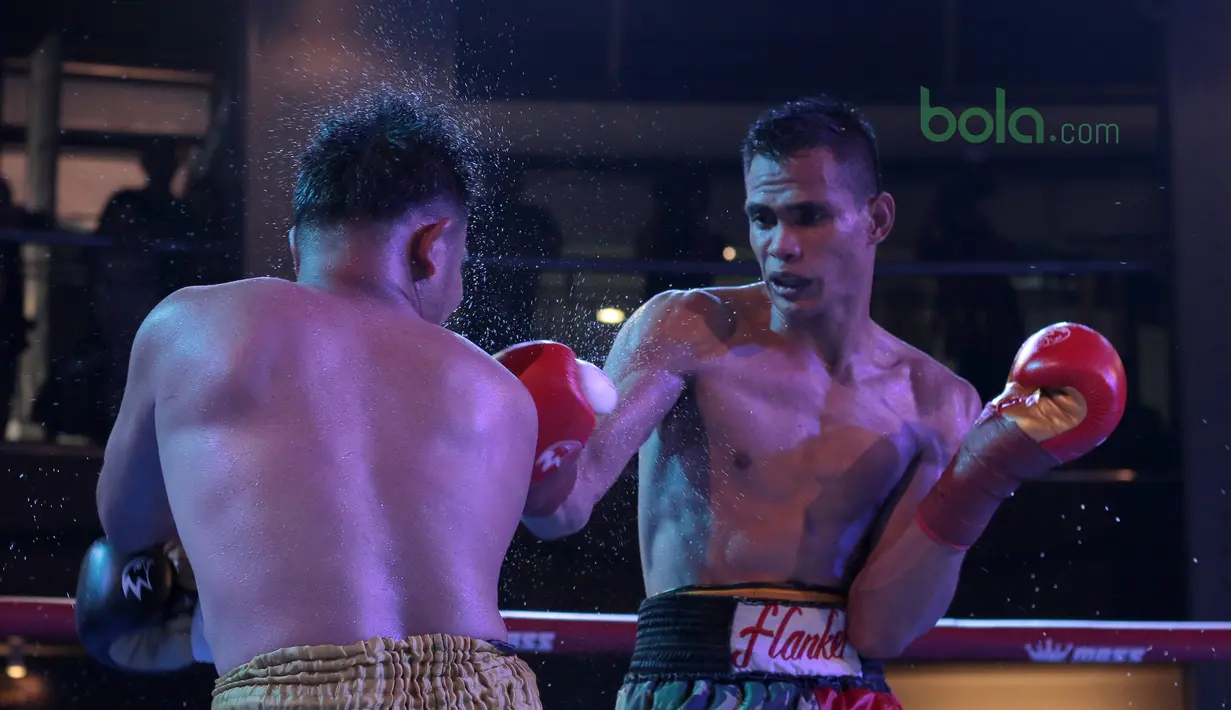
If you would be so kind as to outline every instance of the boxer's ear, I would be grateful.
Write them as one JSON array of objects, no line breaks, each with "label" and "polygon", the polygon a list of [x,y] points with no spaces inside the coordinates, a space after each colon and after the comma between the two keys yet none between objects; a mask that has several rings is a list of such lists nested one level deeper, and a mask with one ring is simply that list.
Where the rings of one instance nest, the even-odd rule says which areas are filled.
[{"label": "boxer's ear", "polygon": [[896,211],[896,204],[891,194],[883,191],[870,198],[868,205],[871,227],[869,234],[870,245],[878,245],[887,238],[894,224]]},{"label": "boxer's ear", "polygon": [[294,273],[297,279],[300,269],[300,255],[297,240],[296,228],[292,227],[288,233],[288,239]]},{"label": "boxer's ear", "polygon": [[420,225],[413,231],[407,244],[407,259],[413,279],[417,281],[432,277],[440,268],[445,246],[443,238],[445,230],[450,222],[450,218],[444,218]]}]

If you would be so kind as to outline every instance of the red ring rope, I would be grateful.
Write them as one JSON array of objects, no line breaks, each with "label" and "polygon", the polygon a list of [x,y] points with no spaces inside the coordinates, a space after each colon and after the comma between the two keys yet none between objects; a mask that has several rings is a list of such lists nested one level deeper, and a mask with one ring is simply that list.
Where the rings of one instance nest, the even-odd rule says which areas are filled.
[{"label": "red ring rope", "polygon": [[[1192,622],[1170,621],[1146,622],[1030,620],[965,620],[943,619],[934,629],[910,646],[903,660],[988,661],[1029,661],[1049,663],[1163,663],[1231,660],[1231,622]],[[523,611],[504,611],[504,617],[510,633],[510,642],[525,651],[555,653],[604,653],[630,655],[635,641],[636,621],[635,615]],[[0,596],[0,636],[20,636],[36,642],[77,643],[72,599]]]}]

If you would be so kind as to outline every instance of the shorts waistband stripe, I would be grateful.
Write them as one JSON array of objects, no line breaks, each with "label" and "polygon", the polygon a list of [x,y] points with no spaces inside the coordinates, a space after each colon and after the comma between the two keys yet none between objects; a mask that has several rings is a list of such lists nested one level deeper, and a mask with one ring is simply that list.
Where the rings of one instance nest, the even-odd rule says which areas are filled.
[{"label": "shorts waistband stripe", "polygon": [[[673,592],[656,595],[643,601],[639,610],[637,638],[629,669],[629,678],[700,678],[717,679],[734,677],[732,637],[732,627],[740,605],[772,605],[776,602],[734,596],[690,594],[686,592]],[[855,687],[879,688],[884,683],[883,664],[864,659],[862,677],[843,678],[832,681]],[[820,602],[802,605],[833,609],[842,605]],[[756,671],[740,671],[745,676]]]},{"label": "shorts waistband stripe", "polygon": [[656,596],[642,602],[639,615],[637,639],[630,670],[635,673],[652,673],[664,666],[679,672],[695,672],[706,673],[730,667],[729,633],[730,623],[736,602],[733,598],[715,597],[692,597],[682,604],[678,597]]},{"label": "shorts waistband stripe", "polygon": [[839,590],[830,588],[798,585],[770,584],[742,584],[721,586],[696,586],[682,587],[662,593],[662,595],[681,594],[700,596],[738,597],[809,604],[844,605],[846,596]]}]

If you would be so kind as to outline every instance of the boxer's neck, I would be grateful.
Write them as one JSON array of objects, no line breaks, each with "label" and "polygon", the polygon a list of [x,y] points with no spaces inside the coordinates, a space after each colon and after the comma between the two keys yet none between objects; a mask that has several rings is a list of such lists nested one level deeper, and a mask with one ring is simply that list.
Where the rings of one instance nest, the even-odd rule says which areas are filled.
[{"label": "boxer's neck", "polygon": [[369,254],[360,250],[350,250],[343,253],[317,256],[301,264],[296,282],[348,298],[386,303],[400,310],[404,309],[418,317],[422,317],[419,300],[415,295],[414,289],[401,278],[383,255]]},{"label": "boxer's neck", "polygon": [[788,317],[773,309],[771,319],[771,328],[790,341],[810,350],[814,350],[830,371],[836,375],[850,368],[870,349],[876,328],[870,317],[870,298],[857,294],[828,304],[820,311]]}]

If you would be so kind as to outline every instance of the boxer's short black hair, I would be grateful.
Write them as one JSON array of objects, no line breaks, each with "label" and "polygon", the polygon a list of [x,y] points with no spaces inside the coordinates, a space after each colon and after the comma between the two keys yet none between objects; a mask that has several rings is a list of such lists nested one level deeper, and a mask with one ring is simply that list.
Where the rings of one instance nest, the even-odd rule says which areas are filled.
[{"label": "boxer's short black hair", "polygon": [[819,96],[792,101],[766,111],[759,116],[749,129],[741,148],[745,172],[755,157],[762,156],[779,162],[799,153],[825,147],[832,151],[836,159],[851,171],[851,187],[859,193],[874,195],[881,191],[880,157],[878,143],[874,130],[858,108],[852,104],[825,96]]},{"label": "boxer's short black hair", "polygon": [[412,210],[438,200],[446,200],[465,210],[474,196],[476,177],[473,142],[457,119],[441,106],[421,101],[416,97],[385,89],[340,108],[324,121],[299,157],[299,171],[293,197],[295,226],[320,227],[350,222],[387,222],[400,218]]}]

